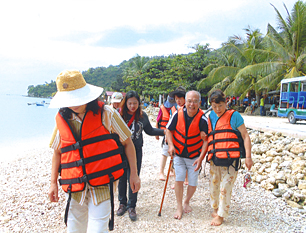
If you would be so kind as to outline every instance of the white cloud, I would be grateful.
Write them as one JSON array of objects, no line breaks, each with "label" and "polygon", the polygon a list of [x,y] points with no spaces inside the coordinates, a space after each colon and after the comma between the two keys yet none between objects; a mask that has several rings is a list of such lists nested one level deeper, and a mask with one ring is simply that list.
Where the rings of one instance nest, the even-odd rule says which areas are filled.
[{"label": "white cloud", "polygon": [[[269,18],[275,26],[275,12],[270,2],[276,6],[282,14],[286,13],[280,0],[231,0],[217,0],[213,1],[203,0],[166,0],[146,1],[142,0],[118,1],[69,0],[61,1],[22,0],[18,1],[1,1],[0,6],[2,10],[0,17],[1,24],[0,55],[3,67],[13,68],[16,77],[25,75],[16,73],[23,68],[29,72],[42,72],[32,67],[38,66],[41,62],[45,66],[73,68],[81,70],[85,70],[91,67],[115,65],[136,55],[148,56],[187,53],[194,51],[188,47],[198,43],[204,44],[208,43],[214,48],[218,48],[229,36],[240,33],[248,24],[252,23],[254,27],[265,27]],[[161,28],[179,35],[170,42],[168,37],[166,42],[155,42],[149,38],[136,38],[134,46],[126,47],[119,46],[107,47],[99,47],[95,45],[105,37],[109,31],[122,28],[129,28],[145,34],[149,30],[157,31]],[[181,25],[192,26],[192,29],[200,28],[204,31],[182,31]],[[51,80],[46,77],[46,72],[42,75],[34,73],[30,77],[44,77],[42,82]],[[295,1],[296,0],[284,0],[290,12]],[[5,74],[7,80],[10,73],[2,69],[0,71],[0,78]],[[225,37],[220,37],[225,28],[231,30]],[[79,38],[80,35],[86,35],[86,38]],[[19,67],[14,70],[14,65]],[[254,23],[250,21],[252,16]]]}]

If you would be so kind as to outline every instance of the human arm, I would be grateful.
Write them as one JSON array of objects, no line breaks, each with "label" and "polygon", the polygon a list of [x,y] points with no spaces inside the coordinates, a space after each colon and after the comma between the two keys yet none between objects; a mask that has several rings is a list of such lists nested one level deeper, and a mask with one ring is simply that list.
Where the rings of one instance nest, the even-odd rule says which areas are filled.
[{"label": "human arm", "polygon": [[166,129],[166,135],[168,146],[168,152],[171,157],[175,155],[175,150],[172,137],[172,132],[168,129]]},{"label": "human arm", "polygon": [[197,158],[192,166],[197,165],[195,169],[195,171],[199,170],[201,168],[202,162],[206,155],[208,146],[208,140],[207,142],[208,136],[208,127],[207,118],[203,115],[200,121],[200,134],[202,141],[203,139],[203,144],[202,146],[200,155],[198,159]]},{"label": "human arm", "polygon": [[164,136],[165,132],[166,131],[158,128],[153,128],[150,122],[146,113],[143,113],[143,122],[144,128],[143,128],[146,134],[150,135],[151,136]]},{"label": "human arm", "polygon": [[140,179],[138,175],[137,169],[136,158],[136,153],[134,145],[130,137],[129,138],[122,142],[122,144],[124,147],[126,156],[128,160],[130,169],[130,185],[133,192],[134,193],[138,192],[140,188],[141,184]]},{"label": "human arm", "polygon": [[58,185],[57,181],[58,177],[58,174],[60,163],[61,154],[60,149],[54,149],[54,151],[52,159],[51,178],[51,184],[50,186],[48,195],[51,202],[56,202],[59,200],[58,195]]},{"label": "human arm", "polygon": [[[158,128],[159,128],[159,121],[161,120],[162,116],[162,111],[160,108],[158,115],[156,119],[156,123],[155,127]],[[155,136],[156,140],[159,140],[159,136]]]},{"label": "human arm", "polygon": [[246,167],[250,170],[253,164],[253,162],[251,156],[251,141],[248,133],[244,124],[243,124],[237,128],[240,132],[244,142],[245,150],[246,154],[245,163]]},{"label": "human arm", "polygon": [[194,165],[192,166],[197,165],[195,169],[193,170],[195,171],[199,170],[201,167],[203,159],[205,158],[208,146],[208,142],[206,139],[203,143],[200,156],[195,161],[193,164]]}]

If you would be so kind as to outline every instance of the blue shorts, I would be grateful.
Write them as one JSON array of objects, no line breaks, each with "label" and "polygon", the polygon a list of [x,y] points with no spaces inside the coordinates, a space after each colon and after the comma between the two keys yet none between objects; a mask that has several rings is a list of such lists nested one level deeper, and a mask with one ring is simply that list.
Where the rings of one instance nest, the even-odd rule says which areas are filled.
[{"label": "blue shorts", "polygon": [[198,157],[192,159],[175,156],[173,162],[174,162],[174,166],[176,178],[176,181],[185,181],[186,173],[187,170],[188,174],[188,185],[193,186],[197,186],[198,184],[198,177],[200,168],[198,171],[194,171],[195,167],[196,169],[196,165],[194,166],[192,166],[195,161]]}]

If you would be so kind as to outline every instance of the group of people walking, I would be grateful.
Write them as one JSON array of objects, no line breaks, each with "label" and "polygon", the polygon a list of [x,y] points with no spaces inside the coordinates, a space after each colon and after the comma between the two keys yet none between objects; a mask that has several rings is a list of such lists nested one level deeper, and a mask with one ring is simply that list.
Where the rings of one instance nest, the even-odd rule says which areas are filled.
[{"label": "group of people walking", "polygon": [[[56,126],[49,146],[55,150],[52,159],[51,182],[49,197],[52,202],[58,201],[58,179],[67,196],[67,202],[65,214],[65,220],[68,232],[106,232],[113,229],[114,211],[114,202],[113,191],[118,182],[118,192],[119,208],[116,213],[120,217],[127,211],[132,222],[137,219],[136,209],[137,195],[140,188],[140,174],[142,161],[143,131],[152,136],[163,136],[161,164],[159,176],[159,180],[165,180],[164,171],[167,157],[173,158],[175,183],[174,187],[177,204],[174,219],[181,219],[184,213],[188,213],[192,211],[191,199],[196,190],[198,183],[198,174],[205,156],[210,164],[210,185],[212,216],[211,225],[221,225],[229,210],[232,188],[238,173],[241,158],[245,158],[245,166],[250,169],[253,163],[251,157],[251,142],[245,127],[243,119],[239,113],[233,110],[227,110],[225,97],[221,90],[213,91],[208,99],[213,109],[207,118],[200,108],[201,96],[199,92],[193,90],[187,92],[182,86],[170,93],[165,103],[160,108],[156,128],[152,127],[147,115],[142,109],[139,94],[134,91],[128,91],[123,99],[122,93],[114,93],[111,99],[112,105],[106,105],[98,99],[104,89],[86,83],[81,73],[77,71],[64,71],[56,78],[57,92],[50,104],[51,108],[61,108],[56,116]],[[184,182],[188,184],[186,197],[183,201]]]}]

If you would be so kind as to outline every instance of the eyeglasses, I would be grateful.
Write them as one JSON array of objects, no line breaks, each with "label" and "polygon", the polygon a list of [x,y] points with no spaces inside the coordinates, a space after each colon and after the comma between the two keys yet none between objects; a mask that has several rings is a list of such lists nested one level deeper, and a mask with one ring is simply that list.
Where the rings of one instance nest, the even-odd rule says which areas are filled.
[{"label": "eyeglasses", "polygon": [[187,104],[192,104],[190,103],[197,104],[199,103],[199,100],[193,100],[195,101],[189,100],[187,100]]}]

